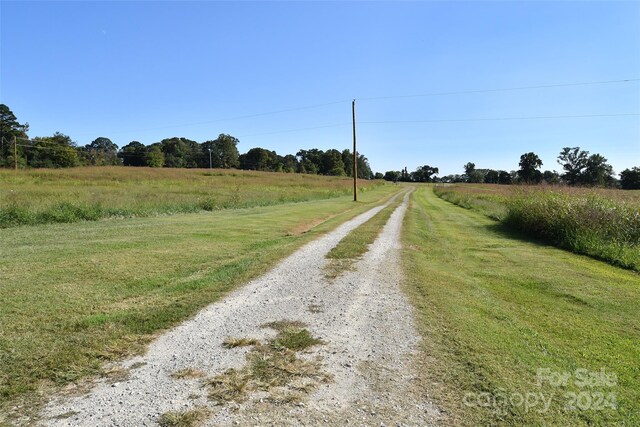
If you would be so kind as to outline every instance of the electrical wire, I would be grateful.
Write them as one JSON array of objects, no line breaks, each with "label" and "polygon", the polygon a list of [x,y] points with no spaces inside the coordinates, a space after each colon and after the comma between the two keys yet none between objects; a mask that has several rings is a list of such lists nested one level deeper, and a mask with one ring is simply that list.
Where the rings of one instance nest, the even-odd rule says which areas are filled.
[{"label": "electrical wire", "polygon": [[581,115],[568,115],[546,116],[514,117],[481,118],[444,119],[409,120],[368,121],[358,122],[361,124],[391,124],[414,123],[427,123],[450,122],[466,122],[489,121],[529,120],[554,119],[590,118],[607,117],[619,117],[640,116],[640,113],[621,113],[617,114],[603,114]]},{"label": "electrical wire", "polygon": [[323,107],[350,102],[352,100],[342,100],[338,101],[334,101],[325,103],[303,106],[289,108],[280,110],[244,115],[225,118],[215,119],[181,124],[169,125],[158,127],[133,130],[110,132],[114,134],[118,134],[159,130],[165,129],[187,127],[215,123],[239,120],[245,119],[279,114],[288,112],[292,112]]},{"label": "electrical wire", "polygon": [[422,97],[469,94],[470,94],[526,90],[543,89],[565,87],[580,86],[635,82],[640,81],[640,78],[634,78],[632,79],[628,79],[601,81],[556,84],[546,85],[525,86],[521,87],[501,88],[473,90],[442,92],[436,92],[420,94],[396,95],[387,96],[367,97],[358,98],[358,101],[379,100]]},{"label": "electrical wire", "polygon": [[[457,91],[416,94],[381,96],[357,97],[358,101],[368,101],[424,97],[498,92],[527,90],[582,86],[638,82],[640,78],[584,82],[554,84],[546,85],[535,85],[518,87]],[[110,133],[112,134],[120,134],[151,131],[175,128],[180,128],[252,118],[279,114],[317,108],[351,102],[352,98],[328,102],[288,108],[284,109],[216,119],[148,128],[144,128],[124,131],[116,131]],[[258,136],[270,134],[293,132],[298,129],[291,129],[291,130],[245,135],[243,137],[254,136]],[[309,130],[321,128],[320,126],[315,128],[304,128],[300,130]]]},{"label": "electrical wire", "polygon": [[342,123],[338,124],[324,125],[304,128],[300,128],[284,130],[268,132],[252,134],[243,135],[239,135],[238,138],[245,137],[249,137],[267,135],[275,134],[288,133],[302,131],[313,130],[326,128],[330,128],[347,126],[351,126],[351,123]]}]

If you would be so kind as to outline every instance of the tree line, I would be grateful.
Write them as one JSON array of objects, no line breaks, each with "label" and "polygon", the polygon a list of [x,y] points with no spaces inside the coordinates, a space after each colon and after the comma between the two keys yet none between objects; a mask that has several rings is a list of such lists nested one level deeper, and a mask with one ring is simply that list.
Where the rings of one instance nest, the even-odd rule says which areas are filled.
[{"label": "tree line", "polygon": [[564,147],[560,152],[557,158],[557,162],[562,168],[562,172],[551,170],[540,171],[543,163],[539,156],[533,152],[525,153],[520,156],[519,169],[508,172],[503,170],[481,169],[471,162],[464,165],[464,174],[458,175],[450,175],[440,178],[440,182],[455,182],[508,184],[539,184],[543,183],[555,185],[559,184],[575,186],[619,187],[623,189],[640,189],[640,168],[636,167],[626,169],[620,173],[620,180],[616,179],[613,169],[606,158],[600,154],[592,154],[578,147]]},{"label": "tree line", "polygon": [[[88,165],[116,165],[146,167],[196,168],[235,168],[249,170],[345,176],[353,176],[353,153],[349,150],[330,149],[325,151],[317,149],[300,150],[295,154],[280,155],[274,151],[257,147],[240,155],[237,148],[239,140],[231,135],[221,134],[215,139],[200,143],[183,137],[171,137],[147,146],[138,141],[133,141],[119,149],[109,138],[101,137],[84,146],[79,146],[68,136],[58,132],[51,136],[28,139],[29,123],[21,124],[11,110],[5,104],[0,104],[0,167],[12,167],[17,163],[18,167],[55,168]],[[469,162],[464,165],[464,173],[438,177],[439,169],[425,164],[411,173],[406,169],[373,174],[366,156],[358,153],[357,158],[358,177],[366,179],[384,179],[388,181],[419,182],[518,184],[556,184],[619,187],[625,189],[640,189],[640,166],[621,171],[619,180],[615,178],[613,168],[601,154],[592,154],[577,147],[564,147],[558,157],[558,162],[562,167],[562,174],[552,170],[541,171],[542,161],[535,153],[531,152],[520,155],[519,170],[510,171],[476,168],[475,163]],[[14,159],[13,137],[18,141],[16,155]]]},{"label": "tree line", "polygon": [[[29,124],[20,124],[11,110],[5,104],[0,104],[0,167],[13,167],[17,163],[18,167],[47,168],[60,168],[64,167],[118,165],[138,167],[201,168],[232,168],[262,171],[315,174],[339,176],[353,176],[353,153],[347,149],[343,150],[331,149],[325,151],[318,149],[300,150],[295,154],[280,155],[274,151],[259,147],[253,148],[241,155],[237,147],[239,140],[231,135],[220,134],[217,138],[200,143],[183,137],[168,138],[146,146],[138,141],[133,141],[120,148],[107,137],[98,137],[87,145],[79,146],[68,136],[58,132],[51,136],[30,139],[27,135]],[[358,178],[369,179],[374,178],[367,158],[359,152],[356,159]],[[13,142],[15,136],[17,142],[15,158]]]}]

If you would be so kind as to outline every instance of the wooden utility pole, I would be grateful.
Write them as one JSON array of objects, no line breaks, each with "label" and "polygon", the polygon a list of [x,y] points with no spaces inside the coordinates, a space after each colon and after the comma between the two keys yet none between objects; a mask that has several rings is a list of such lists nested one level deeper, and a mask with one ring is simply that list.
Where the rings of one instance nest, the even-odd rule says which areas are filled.
[{"label": "wooden utility pole", "polygon": [[14,135],[13,139],[14,151],[14,168],[17,172],[18,168],[17,151],[17,139],[15,135]]},{"label": "wooden utility pole", "polygon": [[353,181],[354,201],[357,202],[357,162],[356,139],[356,129],[355,106],[355,98],[352,103],[352,108],[353,130]]}]

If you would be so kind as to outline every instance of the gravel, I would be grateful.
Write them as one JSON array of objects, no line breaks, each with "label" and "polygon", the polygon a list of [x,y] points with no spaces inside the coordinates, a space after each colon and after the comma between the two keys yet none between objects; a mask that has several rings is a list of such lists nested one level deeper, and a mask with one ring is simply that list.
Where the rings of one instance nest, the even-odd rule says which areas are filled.
[{"label": "gravel", "polygon": [[[325,278],[326,253],[351,231],[380,211],[384,206],[376,207],[345,223],[332,232],[308,244],[284,260],[269,273],[247,284],[160,337],[150,345],[145,355],[125,360],[118,367],[130,373],[121,382],[99,381],[87,394],[78,396],[59,396],[51,400],[42,413],[41,424],[52,426],[157,426],[157,420],[164,412],[206,407],[212,412],[206,426],[242,425],[436,425],[444,416],[429,399],[428,391],[420,377],[420,371],[427,368],[419,360],[420,339],[413,324],[412,309],[400,288],[402,278],[399,259],[401,223],[408,204],[408,193],[405,199],[392,215],[378,238],[353,269],[332,280]],[[302,321],[313,335],[324,342],[303,353],[300,357],[321,361],[324,371],[333,377],[332,381],[320,385],[300,403],[275,404],[265,398],[264,392],[254,394],[245,402],[216,406],[209,401],[201,378],[171,378],[172,373],[188,368],[197,369],[212,377],[232,368],[240,369],[246,362],[247,347],[224,349],[221,343],[228,337],[247,337],[265,341],[277,333],[262,324],[283,319]]]}]

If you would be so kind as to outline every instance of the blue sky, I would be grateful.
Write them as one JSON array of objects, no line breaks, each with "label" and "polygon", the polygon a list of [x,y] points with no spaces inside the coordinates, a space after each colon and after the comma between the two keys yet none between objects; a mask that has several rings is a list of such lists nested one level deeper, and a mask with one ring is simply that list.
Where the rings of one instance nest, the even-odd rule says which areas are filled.
[{"label": "blue sky", "polygon": [[308,148],[349,148],[351,144],[351,99],[357,99],[358,149],[368,157],[375,172],[429,164],[440,168],[441,174],[462,173],[462,165],[471,160],[480,168],[517,169],[520,154],[534,150],[543,160],[543,169],[561,169],[555,160],[563,146],[576,146],[606,156],[617,172],[640,163],[640,115],[630,116],[521,120],[423,122],[428,120],[624,114],[640,114],[640,81],[536,89],[427,96],[412,95],[632,79],[640,79],[640,2],[90,2],[19,2],[1,1],[0,101],[10,107],[21,122],[30,122],[30,137],[66,133],[81,146],[102,135],[122,146],[135,139],[147,144],[178,135],[202,142],[225,132],[240,138],[240,152],[259,146],[285,154]]}]

